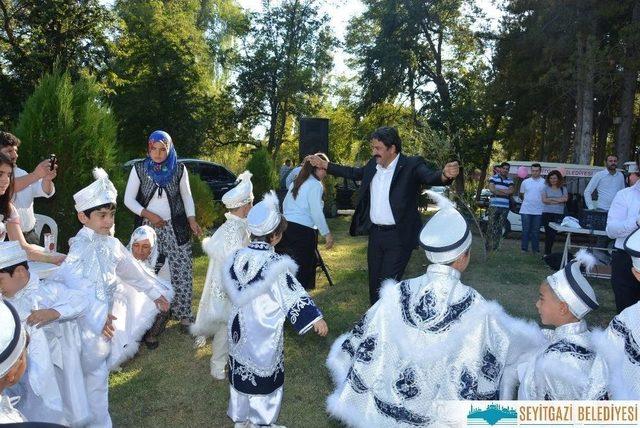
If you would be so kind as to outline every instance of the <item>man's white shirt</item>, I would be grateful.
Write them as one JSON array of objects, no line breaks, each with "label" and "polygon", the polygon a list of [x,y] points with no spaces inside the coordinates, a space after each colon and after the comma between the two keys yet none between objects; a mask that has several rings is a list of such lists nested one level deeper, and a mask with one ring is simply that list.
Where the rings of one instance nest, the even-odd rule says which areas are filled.
[{"label": "man's white shirt", "polygon": [[[26,232],[30,231],[35,228],[36,222],[33,205],[34,198],[39,197],[50,198],[55,192],[55,187],[52,182],[52,191],[48,195],[44,190],[42,184],[42,179],[41,179],[31,184],[24,189],[14,194],[13,203],[18,213],[20,219],[21,231]],[[16,166],[14,174],[16,178],[22,177],[28,175],[26,171]]]},{"label": "man's white shirt", "polygon": [[395,220],[391,209],[389,196],[391,183],[400,154],[395,159],[385,168],[378,164],[376,166],[376,172],[371,182],[370,193],[371,204],[370,209],[370,219],[373,224],[382,225],[395,225]]}]

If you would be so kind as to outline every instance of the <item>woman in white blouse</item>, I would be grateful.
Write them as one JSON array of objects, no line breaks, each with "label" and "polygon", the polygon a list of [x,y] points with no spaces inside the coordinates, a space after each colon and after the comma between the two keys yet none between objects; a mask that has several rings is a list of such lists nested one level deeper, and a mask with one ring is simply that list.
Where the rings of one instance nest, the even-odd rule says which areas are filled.
[{"label": "woman in white blouse", "polygon": [[124,203],[136,216],[136,227],[145,224],[152,226],[158,237],[160,253],[165,255],[168,263],[175,295],[171,305],[171,316],[180,321],[182,333],[189,334],[189,327],[194,318],[191,310],[193,278],[191,232],[200,237],[202,232],[195,218],[195,206],[190,189],[187,169],[183,164],[178,162],[175,148],[169,134],[163,131],[154,131],[150,136],[148,142],[148,157],[135,164],[131,171],[125,193]]}]

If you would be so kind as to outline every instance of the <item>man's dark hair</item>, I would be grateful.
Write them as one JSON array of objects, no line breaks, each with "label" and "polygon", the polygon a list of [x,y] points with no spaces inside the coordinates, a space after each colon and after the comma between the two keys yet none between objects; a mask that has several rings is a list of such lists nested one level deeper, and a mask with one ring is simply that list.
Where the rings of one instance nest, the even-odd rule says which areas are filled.
[{"label": "man's dark hair", "polygon": [[531,168],[540,168],[541,170],[541,164],[537,163],[533,163],[531,166]]},{"label": "man's dark hair", "polygon": [[616,154],[610,153],[612,154],[607,155],[607,158],[606,156],[605,161],[608,160],[609,157],[615,157],[617,161],[618,157]]},{"label": "man's dark hair", "polygon": [[19,266],[23,266],[25,269],[29,270],[28,263],[27,261],[24,261],[17,264],[10,266],[2,268],[0,268],[0,273],[8,273],[12,278],[13,276],[15,271]]},{"label": "man's dark hair", "polygon": [[500,165],[500,167],[509,167],[509,169],[511,165],[507,162],[502,162]]},{"label": "man's dark hair", "polygon": [[12,134],[8,132],[2,131],[0,131],[0,147],[13,146],[18,147],[21,143],[21,142],[19,138]]},{"label": "man's dark hair", "polygon": [[392,146],[396,146],[396,153],[401,153],[402,143],[400,137],[396,128],[384,126],[377,129],[372,133],[370,139],[375,139],[382,142],[388,150]]},{"label": "man's dark hair", "polygon": [[268,234],[263,236],[259,236],[251,235],[251,241],[258,241],[263,242],[270,243],[273,237],[280,234],[283,234],[287,228],[288,223],[284,216],[281,215],[281,220],[275,230]]},{"label": "man's dark hair", "polygon": [[116,210],[117,206],[115,203],[107,203],[94,207],[90,208],[86,210],[82,211],[85,215],[89,218],[91,214],[95,211],[102,210],[100,209],[106,208],[110,210]]},{"label": "man's dark hair", "polygon": [[285,161],[285,165],[287,166],[291,166],[291,162],[292,163],[290,159],[286,159]]}]

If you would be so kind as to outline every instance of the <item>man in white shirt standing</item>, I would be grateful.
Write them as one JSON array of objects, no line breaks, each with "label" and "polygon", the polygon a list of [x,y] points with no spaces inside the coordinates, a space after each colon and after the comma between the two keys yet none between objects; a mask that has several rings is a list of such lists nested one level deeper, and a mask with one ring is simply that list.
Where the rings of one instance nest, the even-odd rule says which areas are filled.
[{"label": "man in white shirt standing", "polygon": [[539,232],[541,225],[542,213],[543,209],[542,194],[545,185],[545,181],[541,176],[541,166],[538,162],[531,165],[531,176],[523,181],[520,187],[520,194],[523,199],[520,211],[522,226],[521,249],[524,253],[528,251],[529,242],[531,242],[531,249],[534,254],[539,254]]},{"label": "man in white shirt standing", "polygon": [[625,250],[624,244],[627,237],[640,227],[640,180],[632,186],[619,191],[613,199],[608,213],[606,230],[608,237],[615,240],[611,263],[611,283],[614,294],[617,311],[619,313],[640,300],[640,283],[632,273],[632,258]]},{"label": "man in white shirt standing", "polygon": [[0,152],[7,156],[14,164],[14,174],[15,178],[14,197],[13,203],[17,211],[20,218],[20,226],[26,241],[31,244],[39,244],[39,237],[35,232],[36,221],[33,208],[34,198],[39,197],[50,198],[55,192],[55,187],[53,181],[57,174],[57,165],[53,165],[53,169],[50,168],[50,162],[48,159],[41,162],[32,173],[28,173],[15,165],[18,158],[18,148],[21,143],[19,139],[13,134],[6,132],[0,132]]},{"label": "man in white shirt standing", "polygon": [[344,166],[325,161],[316,155],[307,157],[313,166],[326,169],[328,174],[361,182],[357,202],[350,229],[350,235],[370,235],[367,250],[370,301],[372,305],[378,300],[380,287],[383,280],[390,278],[400,280],[408,263],[413,250],[418,244],[418,237],[422,222],[418,209],[418,195],[422,186],[449,185],[459,174],[459,165],[457,161],[448,162],[441,170],[431,170],[422,158],[417,156],[407,156],[402,153],[402,143],[397,130],[392,127],[380,127],[370,137],[372,157],[364,167],[358,168]]},{"label": "man in white shirt standing", "polygon": [[[625,181],[624,176],[621,172],[617,170],[617,164],[618,160],[616,155],[608,155],[606,162],[606,170],[600,171],[593,176],[589,182],[584,192],[585,205],[589,209],[598,209],[608,211],[617,192],[625,187]],[[598,197],[597,201],[593,202],[592,195],[594,191],[597,191]]]}]

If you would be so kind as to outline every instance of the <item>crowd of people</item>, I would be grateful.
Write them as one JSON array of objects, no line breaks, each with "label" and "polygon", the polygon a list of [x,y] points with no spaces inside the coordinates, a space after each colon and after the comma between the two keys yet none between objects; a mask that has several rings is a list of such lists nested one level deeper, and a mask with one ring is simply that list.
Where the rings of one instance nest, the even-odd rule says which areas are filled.
[{"label": "crowd of people", "polygon": [[[638,201],[637,173],[638,169],[636,164],[626,177],[618,168],[618,157],[610,154],[606,159],[605,168],[597,172],[593,175],[582,193],[584,200],[584,209],[599,212],[607,217],[605,235],[598,236],[594,244],[600,254],[604,254],[604,262],[610,261],[611,269],[611,283],[618,313],[640,300],[640,284],[631,272],[632,260],[624,245],[625,240],[638,228],[638,215],[640,208]],[[520,184],[518,193],[522,202],[519,212],[522,225],[521,250],[524,254],[530,251],[535,255],[539,254],[540,228],[544,226],[544,258],[551,255],[557,232],[549,223],[563,224],[569,214],[566,205],[569,199],[569,193],[564,182],[563,173],[558,169],[549,171],[543,179],[541,175],[542,168],[539,163],[533,163],[530,168],[530,176],[524,179]],[[509,174],[511,166],[506,161],[496,167],[496,174],[489,179],[489,188],[492,194],[488,211],[489,223],[487,237],[487,249],[498,250],[503,235],[507,219],[516,191],[516,184]],[[576,228],[580,227],[576,219],[574,223],[566,223]],[[598,197],[594,201],[594,193]]]},{"label": "crowd of people", "polygon": [[[226,222],[202,242],[209,261],[203,292],[195,318],[191,311],[193,276],[190,235],[202,236],[188,182],[188,171],[178,160],[173,141],[165,131],[153,131],[147,143],[147,157],[133,166],[125,193],[125,205],[138,219],[127,248],[113,236],[117,192],[104,170],[94,169],[94,181],[73,195],[81,228],[70,242],[68,255],[47,252],[26,241],[15,204],[17,138],[3,132],[0,146],[16,152],[13,160],[0,151],[0,212],[8,240],[0,243],[0,422],[38,421],[71,426],[109,427],[108,374],[136,354],[140,342],[154,350],[170,316],[179,321],[180,331],[196,336],[196,346],[204,346],[212,336],[211,377],[229,382],[228,416],[237,427],[276,426],[284,394],[284,324],[287,320],[296,332],[327,336],[329,328],[322,312],[305,289],[315,288],[317,235],[323,236],[329,249],[335,242],[322,212],[323,179],[328,174],[361,181],[350,234],[369,236],[367,256],[371,307],[352,330],[338,337],[328,352],[327,364],[336,386],[326,403],[330,414],[351,426],[428,425],[449,419],[433,404],[439,400],[501,400],[640,399],[640,350],[635,339],[640,333],[640,304],[632,305],[614,318],[605,332],[590,332],[583,317],[598,307],[597,296],[580,269],[593,266],[592,256],[584,251],[566,266],[541,281],[537,305],[541,323],[555,328],[542,331],[536,323],[516,319],[460,281],[471,260],[472,233],[465,219],[446,198],[428,191],[441,209],[423,226],[418,209],[418,194],[422,186],[450,184],[459,174],[458,161],[448,162],[441,170],[431,171],[422,158],[402,154],[402,142],[396,128],[380,127],[371,136],[372,159],[361,168],[337,165],[322,154],[308,156],[288,186],[282,209],[273,190],[255,205],[250,170],[239,175],[237,185],[223,195]],[[629,257],[628,275],[640,277],[640,239],[637,205],[633,228],[627,213],[618,230],[621,248]],[[562,175],[551,174],[541,186],[539,166],[524,194],[537,191],[544,205],[563,205]],[[500,219],[514,189],[507,172],[490,179],[495,198],[490,215]],[[27,176],[26,185],[41,186],[43,196],[52,196],[56,166],[48,160]],[[402,280],[412,250],[420,245],[431,263],[423,276]],[[27,262],[42,261],[60,265],[49,277],[40,279]],[[536,203],[529,203],[523,215],[535,217]],[[531,233],[526,240],[536,249]],[[541,222],[530,218],[530,228]]]}]

